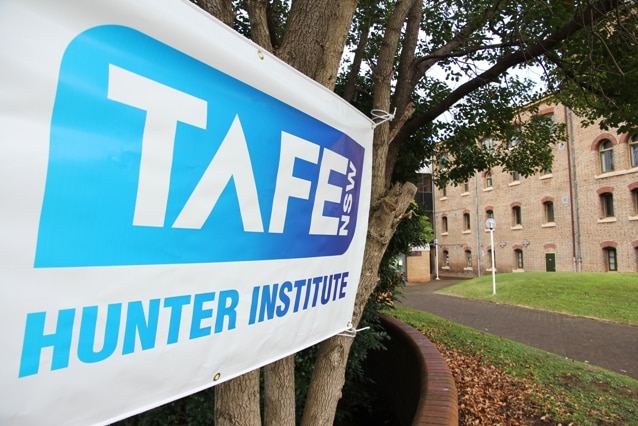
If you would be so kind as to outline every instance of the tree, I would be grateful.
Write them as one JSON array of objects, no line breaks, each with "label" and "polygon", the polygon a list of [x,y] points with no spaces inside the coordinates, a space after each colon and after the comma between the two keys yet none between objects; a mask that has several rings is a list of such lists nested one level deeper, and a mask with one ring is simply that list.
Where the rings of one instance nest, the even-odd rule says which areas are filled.
[{"label": "tree", "polygon": [[[551,93],[592,122],[603,116],[602,125],[628,127],[638,125],[636,98],[638,5],[632,0],[570,0],[560,1],[526,0],[519,2],[476,0],[442,0],[430,5],[418,0],[241,0],[192,0],[199,5],[330,90],[339,82],[342,95],[357,106],[396,112],[394,119],[377,127],[374,134],[371,209],[363,267],[352,320],[355,327],[360,321],[364,306],[378,283],[378,268],[395,229],[404,216],[417,188],[410,182],[395,183],[392,177],[402,179],[397,166],[412,168],[435,156],[439,164],[438,182],[461,182],[478,170],[499,166],[528,175],[549,165],[549,145],[561,138],[561,129],[538,117],[521,125],[520,115],[523,109],[534,114],[534,102]],[[343,383],[346,363],[353,339],[336,335],[320,344],[302,421],[304,425],[331,425]],[[261,424],[254,372],[217,387],[216,424]],[[282,385],[271,386],[267,383],[291,383],[292,359],[284,359],[265,369],[265,424],[294,424],[294,390]],[[484,137],[523,141],[514,149],[487,147],[476,142]],[[519,73],[532,67],[542,70],[540,77],[547,83],[541,90]],[[346,47],[352,48],[353,54],[342,64]],[[271,392],[289,389],[273,398]]]}]

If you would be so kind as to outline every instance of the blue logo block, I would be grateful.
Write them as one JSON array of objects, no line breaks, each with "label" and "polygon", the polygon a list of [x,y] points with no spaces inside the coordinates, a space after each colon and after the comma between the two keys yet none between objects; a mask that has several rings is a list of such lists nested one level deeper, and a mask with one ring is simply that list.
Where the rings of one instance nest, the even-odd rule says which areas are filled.
[{"label": "blue logo block", "polygon": [[35,268],[221,262],[283,259],[341,255],[349,248],[357,224],[364,148],[340,131],[244,83],[135,30],[118,26],[101,26],[83,32],[68,45],[62,61],[51,123],[49,161],[35,257]]}]

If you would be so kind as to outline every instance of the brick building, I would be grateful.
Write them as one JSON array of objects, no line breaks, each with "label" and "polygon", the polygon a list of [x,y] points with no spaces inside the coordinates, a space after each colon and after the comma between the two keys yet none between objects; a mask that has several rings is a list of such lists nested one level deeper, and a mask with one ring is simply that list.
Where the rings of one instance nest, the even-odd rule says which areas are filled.
[{"label": "brick building", "polygon": [[[554,160],[552,170],[527,178],[497,169],[480,172],[463,184],[434,189],[434,226],[439,245],[439,268],[441,272],[465,273],[469,275],[483,275],[491,272],[491,250],[494,250],[496,272],[529,271],[605,271],[638,272],[638,132],[625,134],[603,131],[593,125],[587,128],[580,126],[580,119],[563,106],[546,104],[539,109],[540,114],[551,114],[556,123],[566,123],[568,139],[555,146],[553,152]],[[495,218],[494,247],[490,246],[490,233],[485,224],[489,217]]]}]

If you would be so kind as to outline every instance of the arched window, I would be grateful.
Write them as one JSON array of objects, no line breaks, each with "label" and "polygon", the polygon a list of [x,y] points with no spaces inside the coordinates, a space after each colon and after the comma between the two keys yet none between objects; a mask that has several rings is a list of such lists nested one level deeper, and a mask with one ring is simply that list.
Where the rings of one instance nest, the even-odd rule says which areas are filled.
[{"label": "arched window", "polygon": [[442,224],[441,222],[442,227],[442,231],[443,233],[447,233],[448,231],[448,220],[447,216],[442,216]]},{"label": "arched window", "polygon": [[449,251],[447,250],[443,250],[443,266],[447,267],[448,265],[449,267]]},{"label": "arched window", "polygon": [[603,218],[614,217],[614,209],[613,194],[610,192],[604,192],[599,195],[601,208],[601,217]]},{"label": "arched window", "polygon": [[485,150],[490,151],[490,152],[494,150],[495,143],[493,138],[489,137],[487,138],[485,138],[482,142],[482,144]]},{"label": "arched window", "polygon": [[638,215],[638,188],[635,188],[631,190],[631,196],[633,207],[633,213],[634,215]]},{"label": "arched window", "polygon": [[471,250],[465,250],[466,264],[466,266],[471,268],[472,266],[472,254]]},{"label": "arched window", "polygon": [[617,261],[617,256],[616,249],[613,247],[607,247],[603,249],[607,271],[616,271],[618,270]]},{"label": "arched window", "polygon": [[515,133],[508,141],[508,146],[509,148],[513,148],[520,144],[522,140],[521,138],[522,130],[520,126],[516,128]]},{"label": "arched window", "polygon": [[487,250],[487,258],[488,268],[491,269],[492,265],[492,254],[494,254],[494,267],[496,264],[496,252],[493,252],[493,248],[492,250],[491,248]]},{"label": "arched window", "polygon": [[629,145],[630,157],[631,167],[638,167],[638,133],[637,133],[633,135],[629,141]]},{"label": "arched window", "polygon": [[493,210],[489,209],[487,210],[486,211],[486,219],[494,219],[494,214]]},{"label": "arched window", "polygon": [[614,171],[614,162],[613,143],[608,139],[604,139],[598,144],[598,149],[600,158],[600,162],[601,172],[604,173]]},{"label": "arched window", "polygon": [[516,265],[518,269],[524,269],[524,260],[523,253],[522,249],[515,249],[514,252]]},{"label": "arched window", "polygon": [[463,216],[464,230],[467,231],[471,229],[471,220],[470,213],[464,213]]},{"label": "arched window", "polygon": [[544,211],[544,215],[545,223],[552,223],[555,221],[554,218],[554,205],[552,201],[545,201],[543,204]]},{"label": "arched window", "polygon": [[515,226],[521,226],[522,224],[522,216],[521,207],[519,206],[515,206],[513,207],[512,208],[512,225]]},{"label": "arched window", "polygon": [[489,188],[493,187],[493,180],[492,176],[491,171],[489,171],[485,173],[485,188]]}]

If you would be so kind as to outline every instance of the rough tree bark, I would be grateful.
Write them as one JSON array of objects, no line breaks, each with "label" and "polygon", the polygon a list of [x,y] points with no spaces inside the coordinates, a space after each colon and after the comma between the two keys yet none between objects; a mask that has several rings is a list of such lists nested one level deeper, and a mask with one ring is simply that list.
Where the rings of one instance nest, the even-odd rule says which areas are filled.
[{"label": "rough tree bark", "polygon": [[[416,186],[410,183],[395,186],[389,189],[386,182],[386,164],[387,151],[390,141],[390,128],[388,122],[376,127],[373,144],[373,155],[371,199],[371,207],[362,270],[353,313],[352,323],[355,328],[360,322],[364,307],[378,282],[378,268],[388,244],[416,192]],[[320,344],[302,420],[302,426],[327,425],[333,424],[337,406],[345,378],[345,370],[349,353],[353,339],[341,336],[333,336]],[[402,25],[415,0],[399,0],[396,4],[385,33],[377,65],[374,71],[375,89],[373,104],[374,108],[388,111],[390,107],[391,97],[391,79],[393,75],[394,58],[400,37]]]},{"label": "rough tree bark", "polygon": [[[295,391],[294,368],[294,354],[264,367],[264,426],[295,426],[296,417],[295,408]],[[286,400],[286,404],[281,402]]]},{"label": "rough tree bark", "polygon": [[[416,192],[416,186],[410,183],[402,185],[396,185],[379,201],[372,208],[365,249],[363,267],[353,315],[353,326],[357,326],[361,318],[365,304],[378,282],[378,266],[392,236]],[[344,384],[346,363],[353,339],[349,337],[339,336],[334,336],[321,343],[319,348],[302,420],[302,426],[333,425],[338,401],[341,397],[341,390]]]},{"label": "rough tree bark", "polygon": [[229,381],[220,384],[215,387],[215,398],[214,405],[216,426],[261,426],[259,384],[260,370],[255,370],[250,372]]},{"label": "rough tree bark", "polygon": [[[252,13],[250,18],[252,34],[266,47],[287,63],[329,89],[334,89],[338,69],[355,8],[357,4],[357,0],[296,0],[292,5],[284,37],[280,48],[275,50],[270,42],[271,38],[267,20],[265,2],[260,0],[250,0],[248,4]],[[277,362],[265,369],[266,379],[265,402],[266,422],[273,425],[290,424],[289,416],[291,409],[294,417],[294,365],[288,358]],[[224,425],[241,423],[228,423],[228,418],[235,419],[240,417],[236,411],[241,411],[247,396],[238,393],[246,389],[247,384],[241,377],[215,387],[215,422]],[[209,0],[201,5],[214,16],[231,2]],[[272,383],[287,383],[287,390],[292,386],[293,392],[275,395],[270,392],[279,391]],[[247,392],[252,395],[259,390],[258,383],[248,382],[256,387]],[[257,417],[244,424],[251,425],[259,417],[257,412]]]}]

